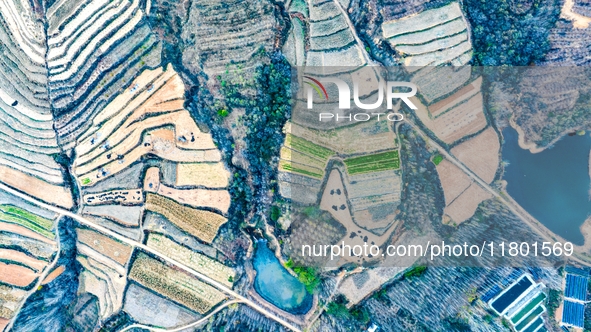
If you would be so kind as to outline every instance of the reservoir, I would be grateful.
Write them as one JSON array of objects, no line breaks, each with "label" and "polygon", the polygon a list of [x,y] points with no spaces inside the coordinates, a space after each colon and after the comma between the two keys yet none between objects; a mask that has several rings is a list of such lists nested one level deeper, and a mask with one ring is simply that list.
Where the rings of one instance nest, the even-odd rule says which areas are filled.
[{"label": "reservoir", "polygon": [[591,138],[588,133],[584,135],[565,136],[551,147],[533,155],[529,150],[521,149],[518,144],[518,133],[510,127],[503,130],[504,142],[502,148],[502,160],[510,164],[505,167],[504,178],[507,182],[507,191],[515,201],[534,217],[555,233],[577,245],[583,245],[584,239],[579,228],[591,213],[589,165],[589,155],[591,147]]},{"label": "reservoir", "polygon": [[303,314],[311,309],[313,297],[307,291],[304,285],[284,268],[271,250],[267,246],[267,242],[263,240],[256,241],[256,248],[253,265],[257,273],[254,282],[255,290],[266,300],[270,302],[279,308],[293,314]]}]

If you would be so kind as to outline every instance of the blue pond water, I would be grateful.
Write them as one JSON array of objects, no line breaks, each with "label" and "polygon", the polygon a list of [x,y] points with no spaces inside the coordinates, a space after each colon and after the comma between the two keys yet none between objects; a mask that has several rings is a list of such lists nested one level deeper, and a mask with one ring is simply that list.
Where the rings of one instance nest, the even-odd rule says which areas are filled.
[{"label": "blue pond water", "polygon": [[270,302],[279,308],[293,314],[304,314],[312,307],[312,297],[307,291],[304,285],[296,278],[289,273],[280,263],[273,253],[267,246],[266,241],[260,240],[257,242],[253,265],[257,273],[254,282],[256,291],[266,300]]},{"label": "blue pond water", "polygon": [[580,136],[565,136],[551,148],[535,154],[520,148],[518,144],[518,134],[514,129],[508,128],[503,131],[504,141],[502,149],[502,159],[510,163],[505,169],[504,178],[507,182],[507,191],[522,207],[552,231],[575,244],[581,245],[585,241],[579,229],[582,224],[591,213],[590,188],[590,180],[588,168],[589,155],[591,147],[591,138],[588,134]]}]

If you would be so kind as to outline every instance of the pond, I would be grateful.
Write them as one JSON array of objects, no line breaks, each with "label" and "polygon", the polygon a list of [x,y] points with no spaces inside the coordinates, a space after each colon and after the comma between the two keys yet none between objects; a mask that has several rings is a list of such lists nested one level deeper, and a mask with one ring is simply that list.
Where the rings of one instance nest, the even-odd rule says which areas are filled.
[{"label": "pond", "polygon": [[256,249],[254,259],[254,269],[257,271],[254,283],[255,289],[264,299],[270,302],[279,308],[293,314],[303,314],[309,311],[312,305],[313,296],[307,292],[305,287],[297,278],[293,276],[284,268],[271,250],[267,247],[267,242],[263,240],[256,241]]},{"label": "pond", "polygon": [[502,159],[510,164],[505,167],[504,178],[507,182],[507,191],[515,201],[534,217],[555,233],[577,245],[582,245],[585,240],[579,228],[591,213],[589,163],[589,155],[591,148],[591,137],[587,134],[583,135],[565,136],[551,147],[533,155],[529,150],[521,149],[518,144],[518,133],[512,128],[507,128],[503,130],[504,142],[502,149]]}]

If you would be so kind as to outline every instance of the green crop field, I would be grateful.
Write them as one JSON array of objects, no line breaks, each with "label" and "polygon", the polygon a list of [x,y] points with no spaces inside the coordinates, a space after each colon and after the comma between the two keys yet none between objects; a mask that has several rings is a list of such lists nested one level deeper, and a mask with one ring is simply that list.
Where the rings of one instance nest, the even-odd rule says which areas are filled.
[{"label": "green crop field", "polygon": [[400,168],[399,152],[396,150],[376,154],[346,159],[344,161],[349,174],[354,174],[387,170],[396,169]]},{"label": "green crop field", "polygon": [[280,167],[284,170],[290,172],[298,173],[316,178],[322,178],[324,174],[323,171],[312,167],[308,167],[305,165],[296,166],[295,167],[293,163],[285,162],[281,162]]},{"label": "green crop field", "polygon": [[50,230],[53,226],[53,221],[31,213],[25,210],[15,206],[6,204],[0,205],[0,221],[12,223],[20,225],[30,229],[48,238],[53,239],[55,238],[55,234]]},{"label": "green crop field", "polygon": [[290,134],[287,134],[285,142],[285,145],[293,149],[298,151],[320,159],[325,161],[335,153],[331,150],[326,148],[306,140],[302,138],[297,137]]}]

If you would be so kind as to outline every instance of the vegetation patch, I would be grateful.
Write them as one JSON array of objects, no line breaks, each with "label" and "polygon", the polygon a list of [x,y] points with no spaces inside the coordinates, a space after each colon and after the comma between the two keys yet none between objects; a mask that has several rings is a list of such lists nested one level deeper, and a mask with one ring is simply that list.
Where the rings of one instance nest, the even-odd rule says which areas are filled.
[{"label": "vegetation patch", "polygon": [[53,239],[55,238],[55,234],[51,230],[53,226],[53,221],[31,213],[30,212],[15,206],[7,204],[2,204],[0,207],[0,221],[18,224],[36,232],[48,238]]},{"label": "vegetation patch", "polygon": [[400,160],[398,150],[386,152],[376,154],[346,159],[344,161],[349,174],[354,174],[387,170],[396,169],[400,168]]},{"label": "vegetation patch", "polygon": [[300,282],[305,285],[306,289],[309,293],[313,293],[314,289],[320,284],[321,280],[318,271],[312,267],[294,266],[293,260],[289,259],[285,264],[285,267],[293,270],[297,275]]},{"label": "vegetation patch", "polygon": [[405,272],[403,275],[404,278],[408,279],[421,276],[426,272],[427,268],[426,266],[415,266]]},{"label": "vegetation patch", "polygon": [[432,160],[433,162],[436,166],[440,164],[444,159],[444,157],[440,154],[436,154],[433,158]]},{"label": "vegetation patch", "polygon": [[318,169],[305,165],[292,163],[282,160],[279,165],[280,169],[285,171],[297,173],[321,179],[324,175],[322,171]]},{"label": "vegetation patch", "polygon": [[317,158],[321,160],[326,160],[334,154],[334,152],[326,148],[304,139],[287,133],[285,141],[285,145],[303,153]]}]

